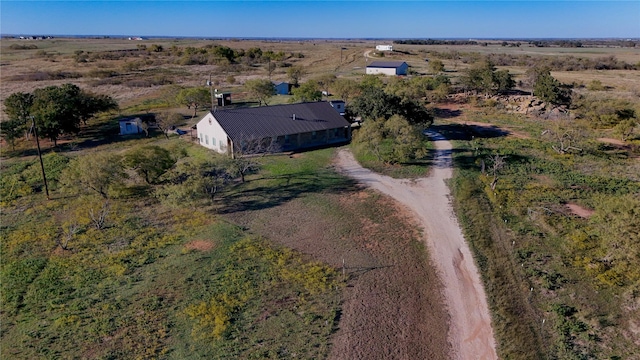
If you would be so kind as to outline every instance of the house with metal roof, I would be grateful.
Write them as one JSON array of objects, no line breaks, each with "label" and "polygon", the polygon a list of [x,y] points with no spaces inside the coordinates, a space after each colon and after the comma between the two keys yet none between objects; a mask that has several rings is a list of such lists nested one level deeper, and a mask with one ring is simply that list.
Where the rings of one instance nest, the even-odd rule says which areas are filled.
[{"label": "house with metal roof", "polygon": [[375,75],[379,74],[390,75],[406,75],[409,66],[406,62],[394,61],[374,61],[366,66],[366,74],[370,74]]},{"label": "house with metal roof", "polygon": [[248,108],[225,109],[207,113],[196,125],[198,138],[200,144],[210,149],[233,156],[268,152],[293,151],[318,147],[344,144],[351,140],[350,124],[327,102],[308,102],[306,103],[290,104]]}]

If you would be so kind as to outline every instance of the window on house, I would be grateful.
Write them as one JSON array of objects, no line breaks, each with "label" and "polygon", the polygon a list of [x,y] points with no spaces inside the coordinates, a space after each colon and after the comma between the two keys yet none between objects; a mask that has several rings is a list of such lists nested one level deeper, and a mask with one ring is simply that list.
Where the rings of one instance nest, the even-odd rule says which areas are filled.
[{"label": "window on house", "polygon": [[205,144],[207,144],[208,146],[209,142],[208,135],[205,135]]},{"label": "window on house", "polygon": [[317,137],[317,132],[315,131],[313,131],[311,135],[312,139],[316,139]]},{"label": "window on house", "polygon": [[221,150],[225,150],[225,145],[222,140],[219,140],[219,147]]},{"label": "window on house", "polygon": [[285,144],[290,144],[290,135],[286,135],[285,134],[284,139]]},{"label": "window on house", "polygon": [[215,147],[216,145],[216,140],[213,136],[212,138],[212,142],[211,140],[213,146]]}]

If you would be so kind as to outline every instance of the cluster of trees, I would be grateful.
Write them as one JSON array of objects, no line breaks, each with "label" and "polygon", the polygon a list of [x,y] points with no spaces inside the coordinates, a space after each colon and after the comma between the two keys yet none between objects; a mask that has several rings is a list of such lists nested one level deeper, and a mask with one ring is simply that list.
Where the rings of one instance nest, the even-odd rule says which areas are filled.
[{"label": "cluster of trees", "polygon": [[13,146],[16,139],[27,130],[33,121],[40,135],[49,138],[57,146],[57,140],[62,134],[77,133],[81,124],[86,124],[88,120],[97,113],[117,109],[118,105],[114,99],[106,95],[96,95],[81,89],[77,86],[72,84],[65,84],[60,86],[53,86],[37,89],[32,93],[17,92],[10,95],[4,101],[5,109],[8,119],[2,122],[2,136]]},{"label": "cluster of trees", "polygon": [[[155,145],[145,145],[132,148],[123,153],[98,152],[71,160],[61,172],[59,181],[63,188],[73,192],[92,193],[107,200],[127,186],[127,182],[143,184],[151,189],[155,197],[161,201],[175,205],[189,203],[198,203],[204,200],[212,200],[233,178],[240,178],[243,182],[246,175],[258,170],[259,166],[255,158],[239,156],[235,158],[221,157],[203,159],[188,157],[184,149],[169,149]],[[247,154],[252,150],[248,148],[244,150]]]},{"label": "cluster of trees", "polygon": [[[438,80],[428,78],[396,79],[385,85],[379,77],[373,76],[365,76],[364,80],[359,84],[357,94],[347,107],[347,116],[353,119],[358,118],[362,119],[362,126],[356,133],[353,140],[358,151],[373,154],[378,161],[390,164],[401,163],[424,157],[426,153],[423,141],[422,130],[433,123],[433,117],[425,106],[427,101],[421,100],[415,100],[422,98],[415,93],[425,94],[428,88],[434,87]],[[448,82],[441,79],[442,83]]]},{"label": "cluster of trees", "polygon": [[466,90],[471,90],[485,93],[486,94],[495,94],[513,89],[515,86],[515,82],[508,70],[497,70],[494,64],[489,61],[481,61],[464,70],[464,74],[461,78],[461,82]]}]

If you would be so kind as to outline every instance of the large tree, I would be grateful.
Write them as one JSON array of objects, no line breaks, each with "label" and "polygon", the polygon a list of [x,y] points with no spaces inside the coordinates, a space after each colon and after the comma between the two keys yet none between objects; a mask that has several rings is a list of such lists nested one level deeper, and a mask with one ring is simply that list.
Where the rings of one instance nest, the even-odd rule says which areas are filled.
[{"label": "large tree", "polygon": [[61,86],[51,86],[34,90],[34,101],[30,111],[35,118],[40,135],[47,137],[57,145],[57,140],[61,134],[68,133],[77,133],[80,128],[80,124],[82,120],[81,107],[81,91],[78,86],[71,84],[64,84]]},{"label": "large tree", "polygon": [[511,74],[506,70],[497,70],[491,61],[480,61],[464,71],[464,74],[461,79],[463,85],[468,89],[482,92],[486,94],[494,94],[512,89],[515,85]]},{"label": "large tree", "polygon": [[310,80],[298,87],[293,89],[292,92],[293,97],[291,99],[292,102],[301,102],[320,101],[322,98],[322,93],[319,85],[315,80]]},{"label": "large tree", "polygon": [[299,65],[294,65],[296,66],[292,66],[287,69],[287,74],[289,77],[290,81],[293,86],[297,86],[298,85],[300,80],[306,73],[306,71],[303,67]]},{"label": "large tree", "polygon": [[5,109],[8,119],[3,121],[0,125],[0,130],[3,138],[15,149],[15,140],[22,135],[22,134],[29,125],[28,122],[30,115],[31,107],[33,103],[33,94],[18,92],[10,95],[4,100]]},{"label": "large tree", "polygon": [[332,83],[330,87],[333,93],[341,99],[345,101],[345,104],[349,104],[349,100],[355,96],[359,94],[361,89],[356,81],[349,79],[341,78],[336,80]]},{"label": "large tree", "polygon": [[176,99],[177,103],[185,106],[189,109],[193,108],[192,120],[197,114],[198,109],[205,107],[212,102],[210,90],[204,87],[197,87],[195,88],[189,88],[183,89],[177,94]]},{"label": "large tree", "polygon": [[79,95],[78,108],[79,115],[84,125],[86,125],[87,121],[96,114],[102,112],[118,109],[118,103],[111,97],[107,95],[97,95],[83,90]]},{"label": "large tree", "polygon": [[422,127],[413,125],[405,118],[399,115],[394,115],[387,119],[381,118],[365,121],[362,126],[354,138],[354,142],[359,151],[363,151],[371,153],[380,161],[388,163],[400,163],[409,161],[413,159],[425,157],[427,151],[423,143],[423,137],[421,134]]},{"label": "large tree", "polygon": [[154,184],[159,178],[159,177],[169,170],[176,162],[169,151],[161,147],[154,145],[135,147],[124,155],[124,164],[133,170],[144,179],[147,184]]},{"label": "large tree", "polygon": [[13,93],[5,101],[5,111],[11,120],[17,120],[16,125],[20,123],[26,124],[32,115],[35,120],[40,134],[51,139],[56,145],[59,135],[66,133],[75,133],[79,131],[81,122],[85,122],[97,113],[117,108],[117,102],[109,96],[103,95],[96,95],[82,90],[74,84],[64,84],[60,86],[49,86],[44,88],[36,89],[33,94],[23,93]]},{"label": "large tree", "polygon": [[73,188],[81,191],[90,190],[96,192],[105,199],[109,198],[109,190],[116,185],[120,185],[126,177],[122,161],[120,156],[105,152],[98,152],[83,156],[71,161],[68,167],[63,170],[59,180],[66,188]]},{"label": "large tree", "polygon": [[276,91],[274,83],[267,79],[253,79],[245,81],[245,88],[251,97],[257,98],[260,106],[261,106],[263,102],[266,106],[268,99],[275,95]]},{"label": "large tree", "polygon": [[184,118],[181,114],[173,112],[163,112],[156,115],[155,118],[157,127],[161,130],[168,140],[168,131],[184,122]]},{"label": "large tree", "polygon": [[372,120],[381,118],[388,119],[395,115],[399,115],[403,117],[412,124],[419,124],[424,127],[431,125],[433,118],[423,105],[418,101],[410,99],[404,99],[396,95],[387,93],[381,88],[373,86],[365,86],[359,96],[354,99],[348,107],[348,113],[352,116],[358,116],[365,120]]}]

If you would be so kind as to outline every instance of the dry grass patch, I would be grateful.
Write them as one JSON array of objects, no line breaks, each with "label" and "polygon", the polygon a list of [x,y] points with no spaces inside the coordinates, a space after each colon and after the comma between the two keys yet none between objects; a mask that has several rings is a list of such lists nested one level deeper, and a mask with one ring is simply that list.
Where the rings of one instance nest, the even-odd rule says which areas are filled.
[{"label": "dry grass patch", "polygon": [[184,245],[185,250],[196,251],[207,252],[211,250],[215,247],[215,245],[212,241],[204,240],[193,240]]}]

